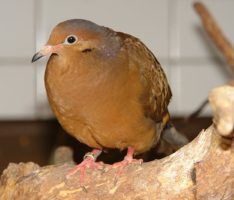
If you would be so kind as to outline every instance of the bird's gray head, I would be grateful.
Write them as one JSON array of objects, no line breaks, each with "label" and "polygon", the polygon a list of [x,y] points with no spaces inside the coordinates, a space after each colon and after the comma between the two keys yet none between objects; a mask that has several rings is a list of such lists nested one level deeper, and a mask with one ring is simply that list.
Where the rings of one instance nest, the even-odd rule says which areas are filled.
[{"label": "bird's gray head", "polygon": [[90,53],[96,50],[96,52],[99,51],[104,56],[109,57],[113,57],[117,53],[121,46],[121,42],[118,36],[116,36],[115,32],[110,29],[106,28],[107,27],[100,26],[90,21],[81,19],[72,19],[60,23],[53,29],[48,41],[46,45],[37,53],[33,56],[32,62],[33,62],[46,55],[50,54],[54,54],[63,55],[67,52],[74,52],[78,54],[81,53]]}]

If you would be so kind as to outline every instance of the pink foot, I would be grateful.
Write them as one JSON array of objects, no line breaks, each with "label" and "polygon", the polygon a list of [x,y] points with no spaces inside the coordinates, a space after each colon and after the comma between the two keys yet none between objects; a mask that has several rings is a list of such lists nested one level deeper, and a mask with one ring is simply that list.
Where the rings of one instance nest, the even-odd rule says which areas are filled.
[{"label": "pink foot", "polygon": [[69,178],[73,175],[79,171],[80,173],[80,184],[83,185],[85,179],[85,175],[86,169],[102,169],[104,168],[104,164],[101,162],[95,162],[97,158],[101,153],[103,151],[96,149],[92,150],[94,151],[88,153],[84,156],[84,160],[79,164],[72,169],[67,175],[66,178]]},{"label": "pink foot", "polygon": [[134,149],[131,147],[129,147],[127,153],[127,155],[123,158],[125,159],[121,161],[108,166],[107,168],[110,169],[118,169],[117,173],[116,174],[115,179],[120,176],[123,172],[124,168],[131,164],[136,164],[141,165],[143,161],[142,159],[134,159],[133,157],[134,153]]}]

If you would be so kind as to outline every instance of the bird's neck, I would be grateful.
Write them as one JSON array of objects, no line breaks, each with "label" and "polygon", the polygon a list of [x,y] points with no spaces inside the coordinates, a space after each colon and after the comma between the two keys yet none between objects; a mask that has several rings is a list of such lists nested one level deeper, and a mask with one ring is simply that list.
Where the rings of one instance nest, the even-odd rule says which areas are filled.
[{"label": "bird's neck", "polygon": [[119,52],[121,48],[122,44],[122,42],[121,40],[116,33],[116,32],[108,28],[106,28],[103,34],[103,38],[102,45],[100,45],[100,49],[103,54],[103,55],[106,59],[110,58],[110,59],[115,57]]}]

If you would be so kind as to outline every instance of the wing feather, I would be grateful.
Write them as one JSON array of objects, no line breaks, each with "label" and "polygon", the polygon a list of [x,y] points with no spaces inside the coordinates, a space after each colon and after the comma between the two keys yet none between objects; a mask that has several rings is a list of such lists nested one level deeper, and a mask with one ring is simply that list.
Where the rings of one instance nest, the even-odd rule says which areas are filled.
[{"label": "wing feather", "polygon": [[134,64],[137,63],[140,73],[140,78],[144,87],[144,91],[141,97],[141,100],[144,106],[145,114],[146,116],[151,118],[155,121],[162,121],[164,116],[164,115],[168,113],[167,107],[172,95],[171,90],[169,85],[165,74],[160,64],[154,55],[139,39],[132,36],[124,33],[118,32],[117,35],[122,38],[124,47],[127,49],[129,56],[131,56],[130,60],[134,60]]}]

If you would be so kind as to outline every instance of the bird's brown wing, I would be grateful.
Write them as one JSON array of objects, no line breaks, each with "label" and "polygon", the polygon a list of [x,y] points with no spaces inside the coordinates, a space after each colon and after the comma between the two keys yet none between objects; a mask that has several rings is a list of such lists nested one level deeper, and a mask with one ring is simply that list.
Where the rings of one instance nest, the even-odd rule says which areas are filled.
[{"label": "bird's brown wing", "polygon": [[169,103],[171,96],[172,96],[170,88],[164,72],[160,64],[152,52],[138,39],[130,35],[124,33],[118,32],[117,34],[123,41],[123,47],[127,49],[128,55],[132,57],[128,60],[133,60],[139,69],[140,73],[140,78],[144,87],[144,91],[141,97],[141,102],[143,103],[146,116],[151,118],[155,121],[159,122],[163,120],[163,119],[168,113],[167,107]]}]

